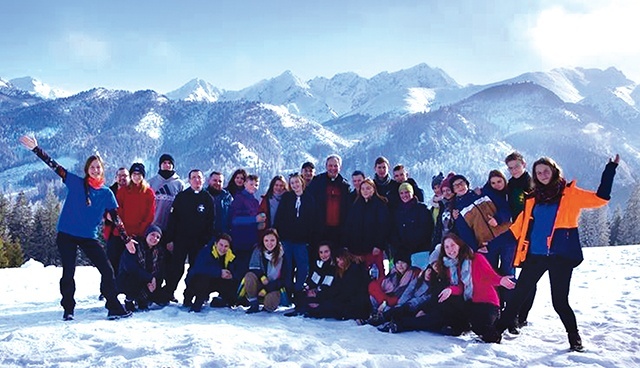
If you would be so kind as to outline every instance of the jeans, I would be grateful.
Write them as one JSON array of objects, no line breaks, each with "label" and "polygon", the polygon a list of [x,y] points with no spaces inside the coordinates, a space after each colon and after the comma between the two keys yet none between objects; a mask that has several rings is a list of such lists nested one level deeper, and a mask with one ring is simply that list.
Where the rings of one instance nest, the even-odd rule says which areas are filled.
[{"label": "jeans", "polygon": [[304,243],[298,243],[286,241],[282,241],[284,250],[283,265],[286,276],[287,274],[286,288],[289,293],[299,292],[303,290],[309,271],[309,262],[308,245]]}]

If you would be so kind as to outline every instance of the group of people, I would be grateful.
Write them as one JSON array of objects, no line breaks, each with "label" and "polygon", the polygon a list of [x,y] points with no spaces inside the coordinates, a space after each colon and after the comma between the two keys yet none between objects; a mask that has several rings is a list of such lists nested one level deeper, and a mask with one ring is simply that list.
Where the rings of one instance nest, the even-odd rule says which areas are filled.
[{"label": "group of people", "polygon": [[[558,165],[551,159],[543,156],[532,165],[533,177],[527,172],[525,159],[516,151],[505,158],[509,179],[499,170],[491,170],[483,187],[473,188],[464,175],[439,173],[432,178],[433,197],[429,200],[402,164],[392,168],[385,156],[375,159],[373,178],[357,170],[351,175],[352,185],[342,176],[340,155],[327,156],[324,172],[316,175],[314,163],[304,162],[300,173],[273,177],[264,196],[256,198],[260,179],[242,169],[235,170],[225,188],[223,174],[214,170],[205,181],[204,173],[196,168],[188,172],[188,186],[176,175],[174,158],[168,154],[160,156],[158,173],[147,181],[145,165],[138,163],[117,169],[115,182],[109,189],[105,185],[104,166],[99,156],[90,156],[85,165],[84,179],[68,172],[39,147],[34,137],[24,136],[19,141],[61,176],[69,191],[58,223],[58,243],[64,272],[60,282],[64,320],[73,319],[75,286],[73,278],[77,248],[81,248],[102,274],[101,293],[106,300],[109,318],[123,318],[138,310],[147,310],[152,303],[163,306],[178,301],[174,294],[183,276],[185,283],[182,305],[197,313],[207,305],[214,308],[242,305],[248,313],[276,310],[280,306],[295,306],[284,315],[356,320],[360,324],[371,324],[386,332],[425,330],[454,336],[473,330],[484,342],[500,342],[504,330],[516,335],[526,323],[538,280],[549,270],[553,305],[567,331],[571,350],[583,351],[574,312],[567,301],[572,270],[583,260],[577,231],[580,209],[602,206],[608,202],[619,156],[608,161],[596,192],[584,190],[566,182]],[[99,245],[98,230],[102,222],[107,252]],[[124,306],[117,300],[120,293],[126,294]],[[523,268],[516,283],[515,267]],[[389,273],[385,272],[384,259],[388,259]],[[186,260],[190,266],[184,276]]]}]

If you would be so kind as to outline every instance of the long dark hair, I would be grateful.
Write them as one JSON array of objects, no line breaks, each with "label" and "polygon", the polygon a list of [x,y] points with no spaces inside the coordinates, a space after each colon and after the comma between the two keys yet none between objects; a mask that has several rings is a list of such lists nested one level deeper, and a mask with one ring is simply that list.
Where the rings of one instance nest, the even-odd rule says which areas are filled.
[{"label": "long dark hair", "polygon": [[281,181],[284,183],[285,187],[285,191],[289,191],[289,187],[288,183],[284,177],[285,176],[279,175],[275,175],[271,180],[267,191],[263,197],[269,199],[273,196],[274,188],[275,185],[277,181]]},{"label": "long dark hair", "polygon": [[271,262],[273,265],[277,264],[279,260],[283,255],[283,249],[278,232],[275,228],[269,228],[264,231],[258,244],[258,248],[261,252],[268,251],[264,245],[264,238],[268,235],[274,235],[277,243],[275,247],[272,252],[273,256]]},{"label": "long dark hair", "polygon": [[241,175],[244,176],[246,182],[247,174],[246,170],[240,168],[236,170],[235,170],[233,174],[232,174],[228,183],[225,189],[231,194],[234,195],[238,192],[242,191],[245,188],[241,187],[238,187],[235,183],[235,179],[237,175]]},{"label": "long dark hair", "polygon": [[462,261],[467,259],[474,260],[474,253],[467,243],[454,233],[447,233],[443,238],[441,244],[441,250],[439,254],[437,262],[437,266],[439,270],[444,270],[447,268],[444,264],[444,257],[446,257],[445,246],[444,244],[447,239],[451,239],[453,242],[459,246],[459,250],[457,260]]},{"label": "long dark hair", "polygon": [[89,169],[94,160],[98,162],[102,169],[102,179],[104,179],[105,166],[103,161],[98,154],[89,156],[86,161],[84,167],[84,172],[85,176],[84,179],[85,201],[87,207],[91,206],[89,179],[90,177],[89,173]]},{"label": "long dark hair", "polygon": [[532,169],[533,173],[534,188],[540,188],[546,186],[540,182],[537,177],[535,170],[536,170],[536,166],[542,164],[547,166],[551,168],[552,174],[552,178],[548,185],[553,186],[557,185],[560,180],[564,179],[561,167],[550,157],[541,157],[533,163]]}]

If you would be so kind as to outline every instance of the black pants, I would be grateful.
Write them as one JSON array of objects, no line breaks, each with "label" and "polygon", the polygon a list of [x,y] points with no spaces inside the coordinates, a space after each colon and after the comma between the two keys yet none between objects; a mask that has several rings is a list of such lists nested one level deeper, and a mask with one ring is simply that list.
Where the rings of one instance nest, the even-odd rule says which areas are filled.
[{"label": "black pants", "polygon": [[96,239],[76,237],[62,232],[57,233],[56,243],[61,257],[63,269],[62,277],[60,280],[60,291],[62,296],[61,305],[64,309],[65,313],[73,313],[76,304],[74,296],[76,290],[74,276],[75,275],[77,251],[78,247],[84,252],[87,257],[99,271],[101,275],[100,291],[106,300],[106,308],[110,311],[118,312],[123,308],[117,298],[117,291],[113,269],[102,247]]},{"label": "black pants", "polygon": [[197,301],[208,299],[209,295],[213,292],[217,291],[219,295],[227,304],[232,305],[236,304],[237,300],[237,290],[239,285],[239,281],[235,279],[227,279],[212,277],[205,275],[194,275],[190,280],[187,287],[188,291],[185,291],[185,294],[189,293],[190,295],[194,295]]},{"label": "black pants", "polygon": [[125,245],[123,241],[119,236],[111,235],[107,241],[106,250],[107,255],[110,262],[114,271],[114,274],[117,275],[119,271],[119,265],[122,254],[125,249]]},{"label": "black pants", "polygon": [[522,266],[522,270],[518,279],[511,302],[507,306],[504,311],[500,320],[500,326],[509,326],[517,315],[522,305],[531,294],[537,283],[547,270],[549,273],[549,277],[551,290],[552,302],[554,309],[559,316],[567,332],[572,333],[578,331],[575,314],[569,304],[568,299],[570,284],[574,263],[561,257],[553,256],[528,255],[526,260]]},{"label": "black pants", "polygon": [[185,269],[185,261],[188,259],[190,265],[194,264],[197,256],[200,251],[202,246],[198,246],[192,242],[184,241],[174,241],[174,248],[171,257],[171,262],[168,269],[165,286],[163,291],[167,297],[172,297],[181,278],[183,277]]}]

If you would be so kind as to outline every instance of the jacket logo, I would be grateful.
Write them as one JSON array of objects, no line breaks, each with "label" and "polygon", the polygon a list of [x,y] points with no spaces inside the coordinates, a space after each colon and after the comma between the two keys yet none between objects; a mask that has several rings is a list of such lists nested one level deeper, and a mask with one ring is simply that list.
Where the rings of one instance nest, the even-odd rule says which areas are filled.
[{"label": "jacket logo", "polygon": [[203,204],[199,204],[197,208],[197,210],[199,213],[203,213],[205,209],[204,205]]}]

